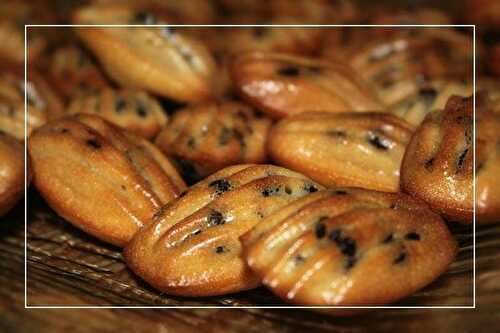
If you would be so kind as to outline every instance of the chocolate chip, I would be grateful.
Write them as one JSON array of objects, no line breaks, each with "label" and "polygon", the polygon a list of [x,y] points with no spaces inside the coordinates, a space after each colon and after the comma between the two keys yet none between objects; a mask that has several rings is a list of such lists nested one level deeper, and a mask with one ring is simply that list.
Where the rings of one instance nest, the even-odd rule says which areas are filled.
[{"label": "chocolate chip", "polygon": [[136,107],[136,111],[138,115],[142,118],[143,118],[147,117],[148,113],[147,106],[141,101],[137,101]]},{"label": "chocolate chip", "polygon": [[469,150],[467,147],[466,149],[462,151],[462,152],[459,156],[457,162],[457,171],[460,171],[463,167],[465,160],[466,157],[469,151]]},{"label": "chocolate chip", "polygon": [[293,77],[298,76],[300,72],[298,68],[296,67],[288,66],[290,67],[285,67],[278,69],[277,73],[280,75]]},{"label": "chocolate chip", "polygon": [[340,250],[343,254],[349,256],[353,256],[356,254],[356,250],[357,246],[355,240],[347,236],[343,237],[341,229],[336,229],[332,231],[331,232],[329,236],[330,240],[334,241]]},{"label": "chocolate chip", "polygon": [[432,87],[423,87],[419,89],[419,94],[424,100],[427,105],[428,105],[432,104],[437,96],[438,93],[437,90]]},{"label": "chocolate chip", "polygon": [[121,113],[126,107],[126,102],[123,98],[119,97],[118,97],[115,102],[115,109],[117,113]]},{"label": "chocolate chip", "polygon": [[265,197],[267,197],[279,194],[281,187],[279,186],[275,186],[267,188],[262,191],[262,195]]},{"label": "chocolate chip", "polygon": [[357,258],[355,257],[347,257],[347,259],[344,266],[346,270],[349,270],[354,267],[357,261]]},{"label": "chocolate chip", "polygon": [[387,236],[386,237],[382,242],[383,244],[387,244],[392,242],[394,238],[392,233]]},{"label": "chocolate chip", "polygon": [[393,264],[399,264],[406,260],[407,255],[406,252],[402,252],[393,260]]},{"label": "chocolate chip", "polygon": [[101,143],[96,140],[98,139],[88,139],[86,142],[87,145],[90,146],[95,149],[100,149],[102,147]]},{"label": "chocolate chip", "polygon": [[227,249],[223,246],[217,246],[215,250],[215,252],[219,254],[222,253],[227,252]]},{"label": "chocolate chip", "polygon": [[315,185],[311,184],[309,185],[307,185],[305,189],[310,193],[313,193],[318,191],[318,189]]},{"label": "chocolate chip", "polygon": [[214,210],[211,211],[207,218],[208,220],[208,226],[223,225],[225,222],[223,214],[221,212]]},{"label": "chocolate chip", "polygon": [[369,132],[368,137],[368,139],[369,143],[375,147],[380,150],[387,150],[390,148],[390,144],[391,144],[390,140],[382,138],[378,135],[372,132]]},{"label": "chocolate chip", "polygon": [[286,186],[285,189],[285,193],[289,195],[292,194],[292,189],[288,186]]},{"label": "chocolate chip", "polygon": [[425,166],[426,169],[430,171],[430,169],[431,171],[434,163],[434,160],[436,159],[432,158],[426,161],[424,166]]},{"label": "chocolate chip", "polygon": [[315,234],[316,238],[321,239],[326,235],[326,227],[324,223],[320,222],[318,222],[315,226]]},{"label": "chocolate chip", "polygon": [[196,141],[194,137],[190,137],[187,141],[187,143],[188,147],[193,148],[194,148],[194,147],[196,143]]},{"label": "chocolate chip", "polygon": [[411,232],[405,235],[405,239],[409,240],[418,241],[420,240],[420,235],[418,233],[414,232]]},{"label": "chocolate chip", "polygon": [[209,183],[209,187],[213,187],[215,190],[215,195],[218,196],[219,196],[225,192],[231,190],[231,184],[228,180],[224,179],[218,179]]}]

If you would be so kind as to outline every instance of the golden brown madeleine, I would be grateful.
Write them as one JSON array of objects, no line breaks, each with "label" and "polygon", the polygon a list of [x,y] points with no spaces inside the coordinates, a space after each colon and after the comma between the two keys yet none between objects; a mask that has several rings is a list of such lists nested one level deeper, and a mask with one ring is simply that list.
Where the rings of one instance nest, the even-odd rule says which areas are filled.
[{"label": "golden brown madeleine", "polygon": [[24,147],[20,142],[4,133],[0,131],[0,217],[6,214],[17,202],[22,196],[24,192],[24,188],[25,178],[24,173],[25,169],[24,160]]},{"label": "golden brown madeleine", "polygon": [[73,45],[59,47],[52,55],[49,67],[49,80],[63,97],[68,99],[88,93],[96,91],[109,86],[107,80],[86,52],[77,46]]},{"label": "golden brown madeleine", "polygon": [[457,245],[442,219],[424,204],[404,194],[386,193],[356,188],[338,188],[318,192],[295,201],[262,220],[242,238],[245,258],[250,267],[271,291],[286,301],[297,305],[381,305],[393,302],[411,294],[430,283],[445,271],[454,258],[457,251]]},{"label": "golden brown madeleine", "polygon": [[440,110],[444,108],[449,98],[454,95],[457,95],[465,97],[471,95],[473,90],[472,84],[455,81],[432,81],[419,84],[416,91],[408,95],[402,100],[400,102],[389,107],[389,112],[403,119],[415,127],[418,127],[422,122],[428,113],[435,110]]},{"label": "golden brown madeleine", "polygon": [[268,118],[257,118],[252,109],[243,103],[228,100],[220,102],[212,102],[188,107],[177,112],[173,115],[170,123],[161,131],[156,140],[157,146],[168,155],[174,157],[183,165],[189,164],[199,176],[203,177],[229,165],[245,163],[261,163],[266,161],[266,149],[265,145],[271,122]]},{"label": "golden brown madeleine", "polygon": [[109,88],[105,88],[95,93],[73,99],[68,108],[67,113],[72,114],[84,113],[98,115],[110,122],[148,139],[153,139],[168,121],[168,117],[158,101],[143,91],[125,90],[116,90]]},{"label": "golden brown madeleine", "polygon": [[138,275],[154,287],[169,294],[188,296],[206,296],[227,294],[256,287],[260,282],[248,269],[241,256],[241,245],[238,238],[259,221],[288,203],[321,188],[322,187],[301,175],[283,168],[267,165],[239,165],[226,168],[195,185],[182,197],[165,206],[155,217],[152,223],[138,233],[124,250],[127,265]]},{"label": "golden brown madeleine", "polygon": [[432,208],[450,220],[467,223],[472,222],[473,204],[473,128],[473,99],[456,96],[452,96],[448,101],[444,110],[432,112],[428,114],[409,142],[401,167],[401,188],[408,193],[427,202]]},{"label": "golden brown madeleine", "polygon": [[237,92],[247,101],[273,117],[278,118],[307,111],[348,112],[346,111],[361,112],[382,110],[383,106],[369,87],[350,67],[337,63],[276,53],[251,52],[241,54],[234,59],[231,68],[231,73]]},{"label": "golden brown madeleine", "polygon": [[399,172],[402,158],[407,144],[411,136],[411,130],[408,124],[392,115],[383,113],[340,113],[336,114],[320,112],[299,114],[283,119],[270,130],[268,150],[271,158],[279,164],[291,169],[305,174],[324,186],[356,186],[373,189],[394,192],[399,191]]},{"label": "golden brown madeleine", "polygon": [[494,107],[500,108],[499,102],[490,100],[483,94],[477,94],[476,99],[476,180],[475,186],[476,198],[476,222],[481,224],[486,223],[500,222],[500,180],[498,176],[500,173],[500,113],[492,111]]},{"label": "golden brown madeleine", "polygon": [[60,215],[77,227],[100,239],[118,246],[124,246],[139,228],[146,224],[160,207],[178,196],[185,187],[184,183],[170,163],[152,144],[141,138],[126,132],[114,126],[103,119],[92,115],[80,115],[53,121],[34,132],[27,142],[33,168],[35,185],[50,206]]},{"label": "golden brown madeleine", "polygon": [[[75,28],[76,33],[96,56],[109,76],[122,86],[137,89],[143,89],[178,101],[187,102],[201,101],[212,96],[211,84],[216,66],[211,54],[202,42],[198,40],[171,28],[151,27],[123,27],[121,28]],[[163,24],[167,23],[161,13],[144,11],[140,8],[117,4],[85,7],[76,12],[74,16],[74,23],[83,24]]]}]

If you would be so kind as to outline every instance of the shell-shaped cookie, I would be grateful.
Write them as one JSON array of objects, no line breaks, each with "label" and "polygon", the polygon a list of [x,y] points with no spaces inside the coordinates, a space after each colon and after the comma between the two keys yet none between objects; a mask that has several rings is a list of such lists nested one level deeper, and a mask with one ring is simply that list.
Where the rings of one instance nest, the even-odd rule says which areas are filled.
[{"label": "shell-shaped cookie", "polygon": [[268,150],[271,158],[279,164],[307,175],[319,183],[326,186],[353,186],[394,192],[399,190],[399,173],[402,158],[412,133],[408,124],[392,115],[384,113],[340,113],[336,114],[320,112],[313,112],[288,117],[282,120],[271,129],[269,137]]},{"label": "shell-shaped cookie", "polygon": [[[96,56],[109,76],[122,86],[137,89],[141,89],[182,102],[193,102],[209,98],[213,94],[211,84],[216,66],[211,54],[202,42],[172,28],[148,27],[93,28],[76,28],[76,33]],[[76,12],[74,16],[74,22],[81,24],[159,24],[166,23],[160,13],[145,11],[125,5],[116,4],[85,7]]]},{"label": "shell-shaped cookie", "polygon": [[361,112],[382,110],[383,106],[371,89],[358,74],[349,67],[340,63],[332,62],[276,53],[251,52],[242,54],[236,57],[231,65],[231,75],[237,91],[245,100],[273,117],[278,118],[307,111],[348,112]]},{"label": "shell-shaped cookie", "polygon": [[269,289],[284,300],[293,304],[314,306],[331,305],[381,305],[399,300],[432,282],[445,271],[454,258],[457,251],[457,245],[442,219],[425,205],[403,194],[386,193],[356,188],[337,188],[318,192],[293,202],[265,218],[241,238],[244,246],[244,256],[249,266]]},{"label": "shell-shaped cookie", "polygon": [[389,112],[403,119],[415,127],[420,125],[428,113],[435,110],[439,110],[444,108],[449,98],[454,95],[464,96],[462,97],[470,96],[473,90],[472,84],[452,81],[435,81],[420,85],[413,93],[408,95],[398,103],[389,108]]},{"label": "shell-shaped cookie", "polygon": [[97,91],[110,85],[107,80],[88,55],[84,50],[76,46],[65,46],[58,49],[52,54],[49,69],[49,73],[50,81],[62,96],[69,99],[70,98]]},{"label": "shell-shaped cookie", "polygon": [[165,125],[168,121],[168,117],[158,101],[148,94],[142,91],[126,90],[118,90],[107,88],[95,93],[75,98],[70,104],[67,110],[68,114],[76,114],[80,113],[93,114],[100,116],[110,122],[148,139],[154,138]]},{"label": "shell-shaped cookie", "polygon": [[152,223],[138,233],[124,250],[127,265],[139,276],[154,287],[167,293],[186,296],[199,296],[220,295],[253,288],[259,284],[259,279],[252,274],[242,259],[239,237],[261,220],[283,206],[308,194],[319,190],[321,186],[301,175],[283,168],[267,165],[239,165],[225,168],[192,187],[185,195],[164,207],[155,217]]},{"label": "shell-shaped cookie", "polygon": [[432,208],[450,220],[468,223],[472,222],[473,204],[473,103],[472,98],[465,98],[453,95],[448,101],[444,110],[435,111],[428,114],[409,142],[401,167],[401,188],[408,193],[427,202]]},{"label": "shell-shaped cookie", "polygon": [[185,187],[184,183],[166,157],[153,145],[146,140],[126,132],[96,116],[90,115],[79,115],[51,122],[34,132],[28,141],[28,148],[31,159],[34,176],[34,184],[50,206],[60,215],[77,227],[100,239],[118,246],[124,246],[141,227],[146,224],[160,207],[178,196]]},{"label": "shell-shaped cookie", "polygon": [[22,144],[15,139],[0,131],[0,217],[6,214],[17,202],[21,198],[24,191],[25,176],[24,175],[25,170],[24,159],[24,148]]},{"label": "shell-shaped cookie", "polygon": [[500,180],[498,176],[500,173],[500,112],[493,112],[494,107],[500,107],[497,101],[495,105],[483,94],[476,95],[476,148],[476,180],[475,186],[476,198],[476,223],[492,223],[500,221]]},{"label": "shell-shaped cookie", "polygon": [[171,121],[157,137],[156,143],[167,155],[175,157],[183,166],[190,165],[197,175],[203,177],[229,165],[245,163],[263,163],[266,159],[266,149],[265,145],[271,121],[266,118],[257,118],[252,109],[243,103],[232,101],[223,101],[192,106],[179,111],[174,114]]}]

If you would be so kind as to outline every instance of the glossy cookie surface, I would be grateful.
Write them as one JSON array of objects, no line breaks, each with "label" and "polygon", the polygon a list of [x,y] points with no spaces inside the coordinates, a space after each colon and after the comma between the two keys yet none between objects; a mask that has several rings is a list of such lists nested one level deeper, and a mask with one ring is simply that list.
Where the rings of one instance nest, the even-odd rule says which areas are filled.
[{"label": "glossy cookie surface", "polygon": [[239,94],[251,104],[275,118],[279,118],[307,111],[346,112],[361,112],[382,110],[383,106],[370,87],[361,77],[348,66],[338,63],[278,53],[251,52],[242,54],[235,58],[231,66],[231,73],[235,87]]},{"label": "glossy cookie surface", "polygon": [[473,99],[453,96],[448,101],[444,110],[433,112],[427,115],[425,119],[413,136],[406,151],[401,168],[401,186],[404,191],[427,202],[431,207],[451,220],[467,223],[472,222],[473,201]]},{"label": "glossy cookie surface", "polygon": [[99,117],[90,115],[80,115],[51,122],[34,132],[28,143],[28,148],[33,168],[35,185],[49,205],[60,215],[77,227],[100,239],[118,246],[124,246],[139,228],[146,224],[160,207],[178,196],[185,187],[184,183],[166,157],[150,143],[143,139],[121,130]]},{"label": "glossy cookie surface", "polygon": [[200,104],[186,108],[175,113],[170,122],[157,137],[156,144],[167,154],[176,158],[183,166],[190,164],[198,176],[205,176],[232,164],[251,163],[261,163],[266,161],[266,141],[271,122],[268,118],[258,118],[252,109],[243,103],[232,101],[223,101]]},{"label": "glossy cookie surface", "polygon": [[245,258],[250,267],[271,291],[287,302],[300,305],[381,305],[399,300],[430,283],[445,271],[454,258],[457,250],[457,245],[442,219],[425,205],[405,195],[380,192],[355,188],[336,188],[325,191],[321,191],[300,199],[282,208],[263,220],[242,237]]},{"label": "glossy cookie surface", "polygon": [[185,195],[162,208],[151,224],[137,234],[125,250],[126,262],[133,271],[152,286],[169,294],[188,296],[201,296],[220,295],[253,288],[259,284],[259,280],[248,269],[241,257],[241,245],[238,238],[258,222],[281,207],[301,197],[320,189],[321,187],[305,177],[301,175],[283,168],[267,165],[236,165],[221,170],[193,186]]},{"label": "glossy cookie surface", "polygon": [[167,123],[168,117],[158,101],[148,94],[142,91],[128,90],[118,90],[107,88],[95,93],[88,95],[75,98],[70,104],[67,111],[68,114],[76,114],[81,113],[94,114],[102,117],[112,123],[126,129],[147,139],[153,139],[158,133]]},{"label": "glossy cookie surface", "polygon": [[340,113],[336,114],[321,112],[312,112],[289,117],[282,120],[271,129],[269,141],[269,153],[273,160],[279,164],[307,175],[321,184],[327,186],[356,186],[386,191],[396,192],[399,188],[399,174],[401,162],[407,144],[411,136],[411,129],[408,124],[392,115],[383,113]]}]

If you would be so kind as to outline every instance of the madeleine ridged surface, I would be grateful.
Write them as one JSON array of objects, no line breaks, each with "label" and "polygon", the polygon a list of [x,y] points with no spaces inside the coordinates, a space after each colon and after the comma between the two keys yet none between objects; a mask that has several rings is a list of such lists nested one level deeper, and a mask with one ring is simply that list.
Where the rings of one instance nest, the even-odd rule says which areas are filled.
[{"label": "madeleine ridged surface", "polygon": [[295,56],[278,53],[252,52],[241,54],[235,58],[231,65],[231,74],[236,89],[241,96],[251,104],[275,118],[278,118],[307,111],[352,112],[381,111],[384,107],[368,84],[350,67],[340,63]]},{"label": "madeleine ridged surface", "polygon": [[407,144],[411,136],[411,130],[409,125],[391,114],[381,113],[340,113],[336,114],[320,112],[311,112],[286,118],[277,123],[270,131],[268,150],[271,158],[279,164],[307,175],[324,186],[356,186],[373,189],[395,192],[399,191],[399,172],[402,158]]},{"label": "madeleine ridged surface", "polygon": [[51,61],[49,65],[49,80],[61,95],[68,99],[97,91],[110,85],[107,80],[86,52],[77,46],[72,45],[59,48],[51,55]]},{"label": "madeleine ridged surface", "polygon": [[336,188],[311,194],[282,208],[261,221],[250,231],[242,237],[245,257],[249,266],[269,289],[284,300],[293,304],[317,306],[326,305],[381,305],[399,300],[425,286],[442,274],[453,260],[457,251],[457,245],[442,219],[425,205],[404,194],[386,193],[356,188]]},{"label": "madeleine ridged surface", "polygon": [[473,99],[456,96],[452,96],[447,103],[445,109],[428,114],[409,142],[401,167],[401,188],[408,193],[425,201],[435,210],[451,220],[467,223],[472,222],[473,204]]},{"label": "madeleine ridged surface", "polygon": [[259,280],[251,273],[241,257],[241,245],[238,238],[261,220],[283,206],[322,187],[306,177],[283,168],[269,165],[236,165],[221,170],[195,185],[182,197],[165,206],[155,217],[152,223],[138,233],[125,249],[126,262],[133,271],[152,286],[169,294],[188,296],[201,296],[220,295],[253,288],[259,284]]},{"label": "madeleine ridged surface", "polygon": [[70,104],[67,110],[67,114],[76,114],[81,113],[94,114],[102,117],[108,121],[138,135],[148,139],[153,139],[168,121],[168,117],[158,101],[148,94],[142,91],[126,90],[115,90],[110,88],[106,88],[92,94],[75,98]]},{"label": "madeleine ridged surface", "polygon": [[178,196],[185,187],[184,183],[168,160],[159,150],[146,140],[126,132],[114,126],[103,119],[92,115],[80,115],[51,122],[34,132],[27,142],[33,168],[35,185],[50,206],[60,215],[77,227],[94,236],[115,245],[124,246],[139,229],[146,224],[160,207]]},{"label": "madeleine ridged surface", "polygon": [[476,96],[476,182],[475,186],[476,196],[476,223],[494,223],[500,221],[500,176],[500,142],[500,112],[494,112],[494,107],[499,108],[500,105],[496,102],[488,99],[485,95],[480,94]]},{"label": "madeleine ridged surface", "polygon": [[[137,89],[141,89],[182,102],[193,102],[212,97],[211,84],[216,66],[211,54],[202,42],[183,33],[170,28],[140,27],[105,28],[93,28],[74,28],[77,34],[98,59],[109,76],[122,86]],[[88,6],[77,11],[74,16],[74,23],[83,24],[163,24],[168,16],[152,8],[143,8],[120,4]]]},{"label": "madeleine ridged surface", "polygon": [[22,196],[24,192],[24,185],[25,181],[24,148],[20,142],[6,134],[0,131],[0,217],[6,214],[17,202]]},{"label": "madeleine ridged surface", "polygon": [[271,122],[268,118],[257,118],[252,109],[243,103],[232,101],[223,101],[190,106],[175,113],[170,122],[161,132],[156,139],[156,144],[167,154],[176,158],[185,166],[189,164],[198,176],[205,176],[232,164],[251,163],[261,163],[266,161],[266,149],[265,145]]}]

